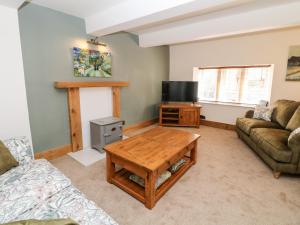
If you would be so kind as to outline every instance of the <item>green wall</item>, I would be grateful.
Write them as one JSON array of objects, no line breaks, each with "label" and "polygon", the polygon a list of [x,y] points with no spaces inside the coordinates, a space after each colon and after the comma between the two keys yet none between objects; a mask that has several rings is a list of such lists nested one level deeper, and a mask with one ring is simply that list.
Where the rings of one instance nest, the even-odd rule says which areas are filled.
[{"label": "green wall", "polygon": [[24,66],[29,112],[34,151],[36,152],[63,145],[70,143],[70,139],[66,91],[53,88],[53,82],[58,80],[67,81],[108,81],[112,80],[121,81],[129,81],[130,85],[129,87],[122,88],[121,94],[122,112],[122,118],[126,120],[127,125],[158,117],[158,105],[160,101],[161,93],[161,80],[168,80],[169,66],[169,47],[139,48],[136,36],[126,33],[119,33],[103,37],[101,40],[109,45],[112,55],[112,70],[113,78],[109,79],[91,78],[76,78],[73,76],[72,47],[81,47],[81,43],[85,43],[88,37],[86,34],[84,20],[76,17],[65,14],[43,7],[32,4],[29,4],[20,10],[19,16],[22,50]]}]

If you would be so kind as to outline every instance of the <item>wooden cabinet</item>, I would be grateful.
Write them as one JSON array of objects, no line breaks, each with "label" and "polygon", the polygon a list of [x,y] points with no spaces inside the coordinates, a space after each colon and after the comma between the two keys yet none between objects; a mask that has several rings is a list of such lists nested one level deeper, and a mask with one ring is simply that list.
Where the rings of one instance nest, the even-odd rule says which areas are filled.
[{"label": "wooden cabinet", "polygon": [[200,117],[201,105],[195,104],[174,104],[169,103],[171,104],[161,104],[160,107],[160,111],[159,124],[162,126],[180,126],[199,127],[200,125]]},{"label": "wooden cabinet", "polygon": [[192,107],[190,108],[181,108],[179,111],[179,121],[180,125],[187,126],[197,126],[198,122],[199,124],[200,112],[198,110]]}]

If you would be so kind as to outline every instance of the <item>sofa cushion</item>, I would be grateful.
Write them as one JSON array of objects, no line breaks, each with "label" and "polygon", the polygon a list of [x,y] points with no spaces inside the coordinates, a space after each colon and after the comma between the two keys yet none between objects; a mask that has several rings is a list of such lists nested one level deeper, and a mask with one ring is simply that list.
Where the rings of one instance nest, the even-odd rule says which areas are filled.
[{"label": "sofa cushion", "polygon": [[35,206],[33,209],[26,212],[20,215],[17,219],[20,220],[31,218],[34,219],[44,220],[49,219],[66,218],[70,218],[77,222],[81,225],[118,225],[106,212],[99,208],[97,206],[95,203],[87,199],[86,199],[85,195],[73,186],[71,185],[58,193],[52,196],[48,199]]},{"label": "sofa cushion", "polygon": [[247,134],[250,135],[251,129],[256,128],[279,128],[281,127],[277,124],[269,121],[261,120],[250,118],[238,118],[236,123],[237,127]]},{"label": "sofa cushion", "polygon": [[288,123],[286,129],[293,131],[298,128],[300,127],[300,106],[299,106]]},{"label": "sofa cushion", "polygon": [[281,127],[286,128],[287,125],[289,121],[300,104],[300,102],[297,102],[289,100],[278,100],[274,105],[274,109],[272,117],[272,121],[277,123],[281,125]]},{"label": "sofa cushion", "polygon": [[3,223],[15,220],[20,215],[36,206],[36,205],[67,187],[71,185],[70,180],[54,167],[46,160],[37,160],[29,163],[21,165],[7,172],[9,176],[6,173],[0,176],[0,224]]},{"label": "sofa cushion", "polygon": [[288,138],[290,134],[290,132],[286,130],[281,129],[261,128],[256,128],[251,130],[250,137],[257,145],[260,148],[268,155],[275,160],[280,162],[284,162],[286,163],[291,161],[292,159],[292,152],[290,148],[289,150],[288,143]]},{"label": "sofa cushion", "polygon": [[0,140],[0,175],[3,174],[8,171],[14,167],[18,166],[19,164],[12,155],[5,145]]}]

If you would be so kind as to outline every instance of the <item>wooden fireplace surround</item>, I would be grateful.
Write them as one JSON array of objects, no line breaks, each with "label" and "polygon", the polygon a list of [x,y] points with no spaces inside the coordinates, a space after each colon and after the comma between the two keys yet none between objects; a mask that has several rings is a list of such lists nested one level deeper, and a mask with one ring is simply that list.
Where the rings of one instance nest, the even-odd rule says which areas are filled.
[{"label": "wooden fireplace surround", "polygon": [[130,85],[128,82],[119,81],[113,82],[114,81],[108,82],[75,82],[55,81],[54,86],[59,89],[67,89],[68,97],[68,101],[69,119],[70,123],[71,145],[73,152],[77,151],[82,150],[83,146],[82,137],[81,116],[80,103],[79,88],[100,87],[112,87],[113,111],[113,117],[120,117],[121,111],[120,88]]}]

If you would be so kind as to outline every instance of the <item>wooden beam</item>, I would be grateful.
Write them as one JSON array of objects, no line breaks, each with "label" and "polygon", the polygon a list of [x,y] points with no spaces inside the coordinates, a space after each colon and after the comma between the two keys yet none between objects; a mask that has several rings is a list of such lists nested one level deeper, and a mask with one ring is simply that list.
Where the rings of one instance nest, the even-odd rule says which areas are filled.
[{"label": "wooden beam", "polygon": [[67,89],[68,93],[68,105],[69,113],[70,127],[72,151],[78,151],[83,148],[82,135],[81,115],[80,106],[80,99],[79,88],[100,87],[112,87],[113,101],[113,117],[120,117],[121,113],[120,87],[124,87],[129,85],[129,82],[120,81],[98,82],[74,82],[60,81],[56,81],[53,85],[57,88],[63,89]]},{"label": "wooden beam", "polygon": [[113,107],[113,115],[114,117],[118,117],[118,119],[121,115],[121,105],[120,88],[118,87],[112,87]]},{"label": "wooden beam", "polygon": [[53,83],[56,88],[72,88],[89,87],[124,87],[129,85],[129,83],[128,82],[120,81],[99,82],[73,82],[57,81]]},{"label": "wooden beam", "polygon": [[79,88],[69,88],[68,91],[68,107],[69,111],[70,129],[71,136],[72,150],[73,152],[76,151],[82,150],[83,146],[82,141],[82,135],[81,118],[80,103]]},{"label": "wooden beam", "polygon": [[35,155],[35,159],[39,159],[44,158],[48,160],[52,160],[60,157],[67,154],[67,153],[72,152],[72,145],[70,144],[66,144],[68,145],[65,145],[49,149],[45,151],[37,152],[33,155]]}]

